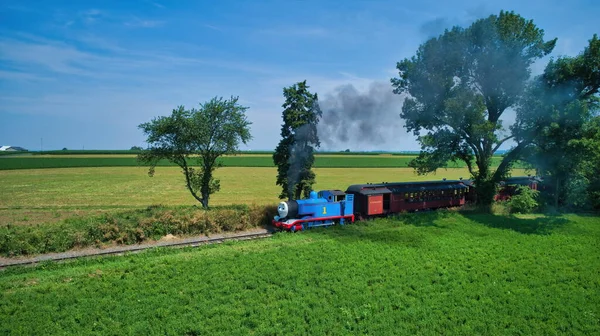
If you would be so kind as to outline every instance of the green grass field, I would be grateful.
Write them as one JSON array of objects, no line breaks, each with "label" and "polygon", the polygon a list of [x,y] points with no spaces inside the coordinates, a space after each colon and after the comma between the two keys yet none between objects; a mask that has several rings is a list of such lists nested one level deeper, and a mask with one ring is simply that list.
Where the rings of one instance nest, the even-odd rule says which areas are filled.
[{"label": "green grass field", "polygon": [[[177,167],[158,167],[154,177],[148,177],[146,168],[140,167],[101,167],[99,168],[79,168],[12,170],[0,171],[0,223],[5,224],[27,225],[59,221],[65,218],[125,209],[141,208],[156,204],[171,206],[195,205],[197,203],[185,188],[183,175]],[[211,197],[211,205],[250,204],[277,204],[280,187],[275,185],[276,168],[259,168],[224,167],[216,170],[216,176],[221,179],[221,191]],[[440,170],[437,175],[416,176],[411,168],[316,168],[317,182],[315,189],[345,189],[349,184],[370,182],[424,180],[467,178],[469,173],[465,168]],[[516,169],[513,174],[524,174],[524,170]]]},{"label": "green grass field", "polygon": [[324,335],[368,334],[375,335],[451,334],[470,335],[522,334],[527,335],[592,335],[600,333],[600,253],[597,247],[600,236],[600,218],[573,215],[548,217],[540,216],[509,217],[449,212],[404,215],[400,221],[382,220],[293,234],[283,233],[264,240],[229,243],[185,250],[159,250],[124,256],[81,260],[62,264],[45,263],[36,267],[20,267],[2,271],[0,278],[0,331],[4,334],[44,335],[59,334],[244,335],[248,334],[289,335],[301,334]]},{"label": "green grass field", "polygon": [[[141,166],[135,155],[127,154],[81,154],[77,155],[71,154],[57,155],[34,155],[8,156],[0,157],[0,170],[55,168],[90,167],[132,167]],[[357,155],[353,154],[345,155],[321,154],[315,156],[315,162],[314,167],[321,168],[391,168],[408,167],[409,162],[416,156],[413,155],[393,155],[389,154],[375,155]],[[222,164],[227,167],[274,167],[272,156],[267,154],[243,154],[245,155],[226,156],[219,159]],[[448,168],[462,168],[466,167],[464,163],[449,163]],[[492,164],[496,166],[501,162],[502,157],[492,157]],[[165,160],[159,162],[158,166],[176,166],[169,162]],[[514,167],[523,167],[519,164]]]}]

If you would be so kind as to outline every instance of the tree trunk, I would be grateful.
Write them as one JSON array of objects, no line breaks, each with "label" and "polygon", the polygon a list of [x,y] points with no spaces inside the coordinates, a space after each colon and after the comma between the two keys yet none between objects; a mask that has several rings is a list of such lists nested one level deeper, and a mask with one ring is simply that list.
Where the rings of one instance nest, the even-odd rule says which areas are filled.
[{"label": "tree trunk", "polygon": [[491,175],[489,170],[490,166],[491,155],[487,156],[483,156],[477,161],[478,171],[475,177],[475,183],[476,189],[477,199],[476,203],[479,208],[485,212],[490,213],[492,212],[492,205],[494,201],[494,197],[496,189],[496,183]]},{"label": "tree trunk", "polygon": [[202,203],[204,209],[208,209],[209,205],[210,189],[210,182],[212,178],[212,173],[208,172],[205,170],[202,177],[201,193],[202,197],[201,203]]},{"label": "tree trunk", "polygon": [[559,205],[559,201],[560,185],[560,177],[557,176],[556,179],[556,184],[554,196],[555,196],[554,203],[556,209],[558,209]]},{"label": "tree trunk", "polygon": [[201,203],[204,209],[208,209],[209,199],[209,195],[203,193],[201,201]]},{"label": "tree trunk", "polygon": [[191,183],[191,179],[190,175],[191,173],[186,166],[184,169],[184,174],[186,178],[186,185],[188,189],[192,195],[195,199],[203,204],[204,207],[203,199],[200,198],[193,189]]},{"label": "tree trunk", "polygon": [[492,206],[494,202],[495,188],[496,190],[495,182],[488,177],[484,179],[476,179],[475,183],[476,185],[476,189],[477,199],[476,203],[479,208],[484,211],[490,213],[492,212]]}]

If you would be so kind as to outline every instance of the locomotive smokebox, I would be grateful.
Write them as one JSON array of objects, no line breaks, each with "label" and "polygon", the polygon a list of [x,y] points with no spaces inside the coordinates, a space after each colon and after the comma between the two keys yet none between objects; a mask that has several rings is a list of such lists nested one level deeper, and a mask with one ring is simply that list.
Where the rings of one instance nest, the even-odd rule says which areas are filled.
[{"label": "locomotive smokebox", "polygon": [[286,218],[295,218],[298,214],[298,203],[294,200],[284,202],[280,202],[278,206],[278,212],[280,220],[282,220]]}]

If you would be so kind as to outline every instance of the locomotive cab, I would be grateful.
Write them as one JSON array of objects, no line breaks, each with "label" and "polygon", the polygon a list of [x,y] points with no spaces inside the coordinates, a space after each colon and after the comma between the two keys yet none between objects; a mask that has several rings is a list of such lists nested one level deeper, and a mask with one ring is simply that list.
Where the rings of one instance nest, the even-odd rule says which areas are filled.
[{"label": "locomotive cab", "polygon": [[323,190],[318,193],[318,198],[322,198],[327,200],[329,202],[339,202],[345,200],[346,196],[346,195],[343,191],[339,190]]}]

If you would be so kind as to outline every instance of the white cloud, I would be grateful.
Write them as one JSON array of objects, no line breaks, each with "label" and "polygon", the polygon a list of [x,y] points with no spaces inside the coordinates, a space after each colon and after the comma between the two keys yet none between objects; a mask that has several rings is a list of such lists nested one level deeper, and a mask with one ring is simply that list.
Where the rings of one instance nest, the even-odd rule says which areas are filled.
[{"label": "white cloud", "polygon": [[51,77],[48,77],[25,72],[0,70],[0,79],[7,80],[7,81],[24,82],[22,81],[28,82],[51,81],[55,81],[55,79]]},{"label": "white cloud", "polygon": [[165,21],[151,20],[145,20],[134,17],[130,20],[124,23],[126,25],[125,26],[141,28],[151,28],[163,26],[165,23]]},{"label": "white cloud", "polygon": [[214,25],[208,24],[204,24],[204,27],[208,28],[212,30],[219,31],[223,31],[223,29]]},{"label": "white cloud", "polygon": [[272,36],[287,37],[285,38],[294,37],[331,37],[331,32],[326,29],[321,27],[301,26],[280,26],[276,27],[271,27],[257,30],[255,34],[263,35]]},{"label": "white cloud", "polygon": [[165,6],[157,2],[153,1],[147,1],[150,3],[155,7],[162,9],[166,8],[165,7]]},{"label": "white cloud", "polygon": [[102,17],[106,15],[106,13],[100,10],[96,9],[87,9],[89,10],[81,11],[79,14],[79,18],[86,23],[91,24],[95,23]]}]

